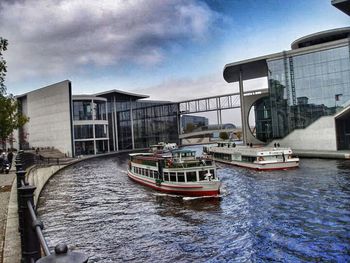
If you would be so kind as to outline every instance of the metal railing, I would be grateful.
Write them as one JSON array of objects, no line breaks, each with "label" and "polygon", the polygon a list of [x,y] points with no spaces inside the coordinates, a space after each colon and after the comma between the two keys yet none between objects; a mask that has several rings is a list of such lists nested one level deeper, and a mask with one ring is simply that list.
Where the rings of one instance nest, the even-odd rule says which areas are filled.
[{"label": "metal railing", "polygon": [[[40,263],[58,262],[67,263],[84,263],[88,261],[88,257],[82,253],[69,251],[66,244],[60,244],[56,245],[54,253],[51,253],[42,231],[44,227],[43,223],[37,218],[34,203],[34,192],[36,187],[29,184],[26,180],[26,169],[36,163],[35,154],[20,151],[15,160],[16,164],[17,186],[18,208],[19,229],[21,241],[21,262],[26,263],[31,263],[35,262]],[[42,252],[44,253],[44,257],[42,257]]]}]

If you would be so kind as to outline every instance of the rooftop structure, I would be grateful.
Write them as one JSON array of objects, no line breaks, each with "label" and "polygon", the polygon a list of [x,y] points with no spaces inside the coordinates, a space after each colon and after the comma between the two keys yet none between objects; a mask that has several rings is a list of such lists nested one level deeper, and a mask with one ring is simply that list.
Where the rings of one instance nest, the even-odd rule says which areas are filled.
[{"label": "rooftop structure", "polygon": [[346,14],[350,16],[350,0],[332,0],[331,2],[333,6],[334,6],[345,13]]}]

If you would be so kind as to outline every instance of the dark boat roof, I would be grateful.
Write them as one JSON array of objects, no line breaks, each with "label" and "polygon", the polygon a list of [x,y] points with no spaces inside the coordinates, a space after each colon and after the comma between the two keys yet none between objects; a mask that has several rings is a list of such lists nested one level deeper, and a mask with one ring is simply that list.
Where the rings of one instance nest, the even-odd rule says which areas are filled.
[{"label": "dark boat roof", "polygon": [[164,158],[162,157],[157,156],[153,155],[148,155],[150,154],[145,155],[139,154],[132,154],[131,156],[138,158],[136,159],[146,160],[153,161],[164,160]]}]

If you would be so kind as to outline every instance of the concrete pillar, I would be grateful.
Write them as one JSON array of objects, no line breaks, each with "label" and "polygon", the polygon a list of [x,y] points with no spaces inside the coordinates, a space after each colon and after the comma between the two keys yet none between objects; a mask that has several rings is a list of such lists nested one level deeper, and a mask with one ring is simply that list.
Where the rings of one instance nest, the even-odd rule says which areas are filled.
[{"label": "concrete pillar", "polygon": [[133,113],[132,102],[130,99],[130,114],[131,128],[132,144],[132,149],[135,149],[134,137],[134,133],[133,120]]},{"label": "concrete pillar", "polygon": [[115,146],[114,150],[118,151],[119,150],[118,141],[118,129],[117,114],[116,97],[114,96],[114,124],[115,133],[114,136],[115,136],[114,141],[114,148]]},{"label": "concrete pillar", "polygon": [[247,128],[246,122],[246,118],[244,100],[244,95],[243,82],[242,71],[240,68],[239,77],[239,88],[240,96],[241,112],[241,116],[243,140],[243,144],[246,144],[247,142],[247,137],[246,126]]},{"label": "concrete pillar", "polygon": [[106,131],[108,140],[107,141],[107,148],[109,153],[110,151],[109,136],[109,129],[108,125],[109,125],[108,120],[108,103],[106,100],[105,104],[105,108],[106,112],[105,114],[106,120],[108,124],[104,126],[106,127],[107,130]]}]

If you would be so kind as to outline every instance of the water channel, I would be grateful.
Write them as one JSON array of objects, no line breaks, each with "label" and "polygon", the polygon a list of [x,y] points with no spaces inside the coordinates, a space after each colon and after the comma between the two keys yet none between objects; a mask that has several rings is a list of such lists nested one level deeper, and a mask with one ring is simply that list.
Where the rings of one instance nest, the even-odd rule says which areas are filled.
[{"label": "water channel", "polygon": [[81,251],[90,256],[89,262],[350,262],[350,161],[338,160],[302,159],[300,168],[287,171],[259,172],[230,166],[223,166],[217,171],[222,183],[222,198],[185,198],[160,194],[137,184],[126,176],[127,155],[95,159],[79,163],[62,171],[53,177],[46,186],[40,198],[38,212],[45,225],[44,233],[52,249],[59,242],[68,243],[71,249]]}]

